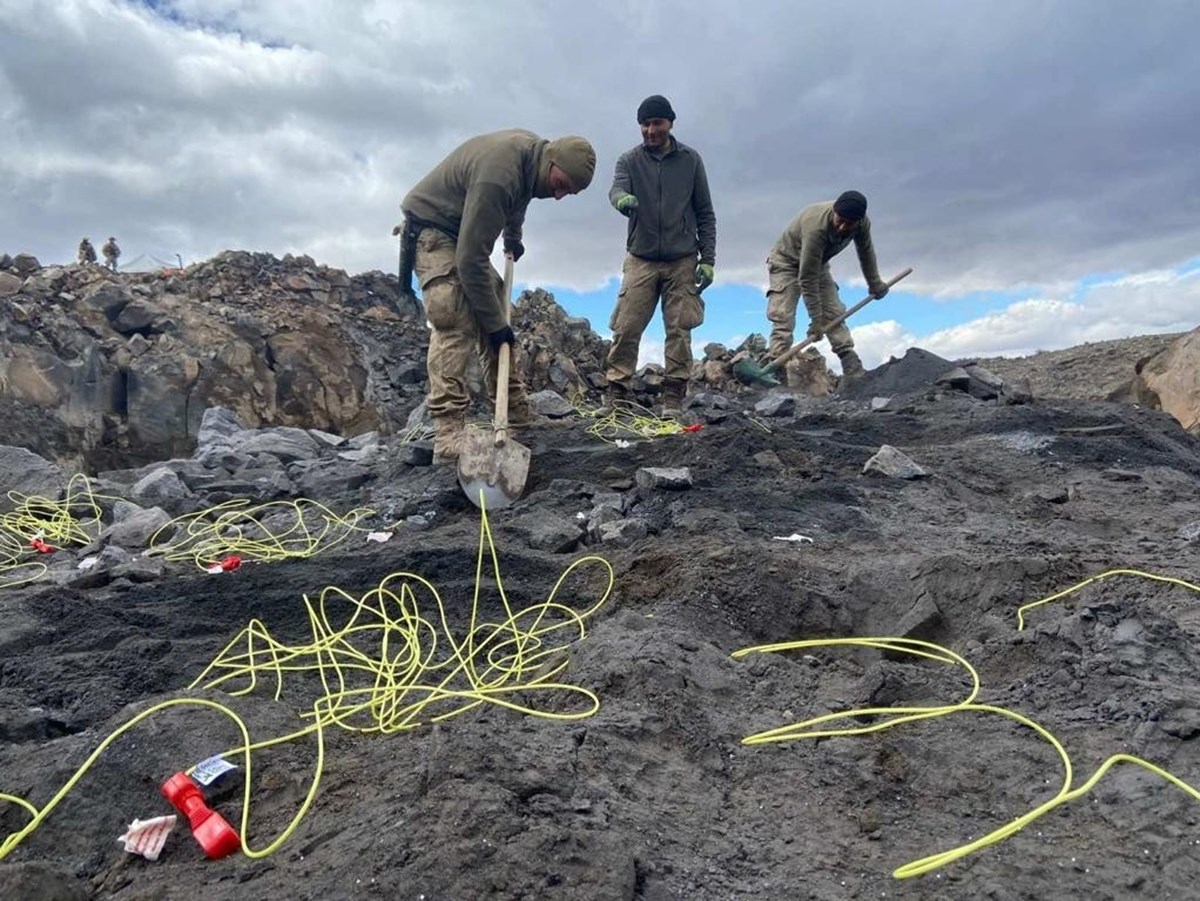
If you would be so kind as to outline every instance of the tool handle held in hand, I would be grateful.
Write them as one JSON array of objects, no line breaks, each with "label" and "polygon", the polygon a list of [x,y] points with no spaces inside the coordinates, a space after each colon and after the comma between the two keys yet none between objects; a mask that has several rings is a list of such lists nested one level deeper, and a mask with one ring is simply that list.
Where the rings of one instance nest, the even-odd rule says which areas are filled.
[{"label": "tool handle held in hand", "polygon": [[[876,299],[873,294],[869,294],[835,319],[825,324],[822,331],[796,344],[761,369],[763,375],[771,373],[778,369],[805,349],[820,340],[828,330],[837,326],[871,302]],[[889,289],[897,283],[912,273],[913,269],[908,267],[885,283]]]},{"label": "tool handle held in hand", "polygon": [[[498,351],[497,377],[494,420],[495,446],[505,445],[508,435],[508,411],[509,377],[511,365],[511,345],[504,341]],[[511,300],[514,278],[514,260],[511,254],[505,253],[504,284],[502,302],[505,325],[509,325]]]}]

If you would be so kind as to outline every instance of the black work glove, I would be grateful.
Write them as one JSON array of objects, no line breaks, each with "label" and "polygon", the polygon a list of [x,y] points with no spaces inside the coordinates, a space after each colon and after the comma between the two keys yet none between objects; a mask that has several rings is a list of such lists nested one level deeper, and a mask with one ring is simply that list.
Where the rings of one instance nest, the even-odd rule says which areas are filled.
[{"label": "black work glove", "polygon": [[515,345],[515,334],[513,330],[509,325],[493,332],[488,335],[488,343],[493,352],[498,354],[503,344],[507,343],[511,345]]},{"label": "black work glove", "polygon": [[511,255],[514,262],[519,261],[525,250],[523,243],[520,240],[504,239],[504,249],[507,254]]}]

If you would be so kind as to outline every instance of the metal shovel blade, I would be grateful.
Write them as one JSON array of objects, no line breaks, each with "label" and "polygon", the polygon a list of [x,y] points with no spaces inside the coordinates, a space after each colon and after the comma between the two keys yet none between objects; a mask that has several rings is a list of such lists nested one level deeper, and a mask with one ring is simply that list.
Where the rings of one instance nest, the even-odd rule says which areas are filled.
[{"label": "metal shovel blade", "polygon": [[506,437],[506,434],[485,428],[467,428],[458,460],[458,478],[460,486],[471,503],[481,509],[501,509],[509,506],[521,497],[527,480],[531,453],[527,447]]},{"label": "metal shovel blade", "polygon": [[752,360],[745,358],[734,364],[733,373],[738,380],[748,385],[758,385],[766,387],[780,386],[781,382],[767,370],[757,364]]}]

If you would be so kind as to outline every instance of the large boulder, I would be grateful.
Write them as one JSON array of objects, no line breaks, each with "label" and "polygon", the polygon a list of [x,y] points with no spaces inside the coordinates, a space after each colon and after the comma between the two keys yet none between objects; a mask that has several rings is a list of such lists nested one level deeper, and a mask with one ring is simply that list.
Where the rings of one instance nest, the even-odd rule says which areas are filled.
[{"label": "large boulder", "polygon": [[1200,434],[1200,326],[1175,341],[1165,349],[1139,363],[1131,390],[1134,400],[1170,413],[1187,431]]}]

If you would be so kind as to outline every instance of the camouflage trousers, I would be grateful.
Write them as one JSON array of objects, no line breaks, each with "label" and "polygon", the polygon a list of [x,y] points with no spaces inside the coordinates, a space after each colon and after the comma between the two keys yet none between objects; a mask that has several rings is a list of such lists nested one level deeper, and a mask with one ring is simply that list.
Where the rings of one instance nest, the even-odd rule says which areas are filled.
[{"label": "camouflage trousers", "polygon": [[636,371],[641,338],[661,297],[665,339],[665,379],[686,381],[690,378],[692,362],[691,331],[704,321],[704,304],[696,285],[696,258],[691,256],[668,262],[650,261],[628,254],[624,262],[622,284],[610,322],[613,337],[607,360],[607,379],[626,386]]},{"label": "camouflage trousers", "polygon": [[[773,360],[793,345],[799,293],[796,270],[779,266],[768,259],[769,284],[767,294],[767,318],[773,324],[769,342],[769,353]],[[846,309],[839,296],[838,286],[832,277],[829,267],[825,266],[820,276],[819,293],[815,299],[804,298],[809,320],[807,335],[821,334],[824,324],[840,316]],[[841,355],[853,349],[854,343],[848,327],[843,323],[825,333],[835,354]]]},{"label": "camouflage trousers", "polygon": [[[456,243],[453,238],[435,229],[425,228],[417,238],[414,270],[420,285],[431,330],[427,362],[429,389],[427,408],[433,418],[465,417],[471,405],[467,374],[471,356],[475,355],[479,362],[489,397],[495,399],[498,360],[487,344],[487,335],[478,323],[467,301],[455,264]],[[509,379],[509,408],[528,407],[528,400],[521,380],[518,349],[514,346]],[[492,269],[493,281],[497,297],[503,292],[503,279]]]}]

